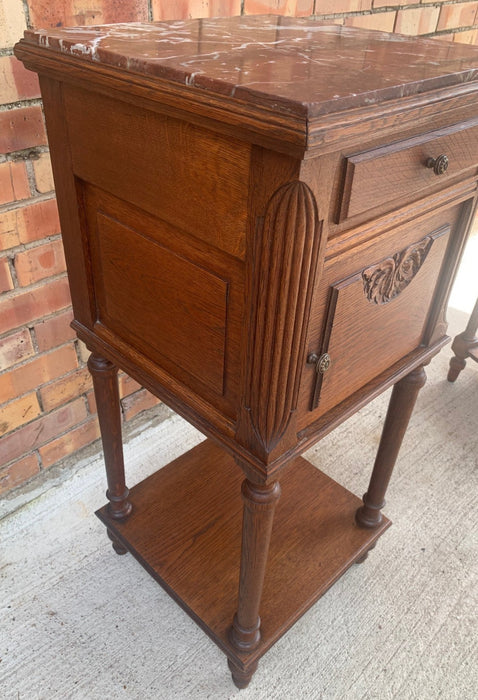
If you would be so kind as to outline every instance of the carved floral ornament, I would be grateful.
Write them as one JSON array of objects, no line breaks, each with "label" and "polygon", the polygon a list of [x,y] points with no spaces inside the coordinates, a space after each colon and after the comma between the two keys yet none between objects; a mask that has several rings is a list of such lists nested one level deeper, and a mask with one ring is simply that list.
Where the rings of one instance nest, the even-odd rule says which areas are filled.
[{"label": "carved floral ornament", "polygon": [[399,295],[412,281],[422,266],[431,248],[434,239],[430,236],[426,236],[425,238],[375,265],[363,270],[362,275],[365,295],[370,302],[381,305],[389,302]]}]

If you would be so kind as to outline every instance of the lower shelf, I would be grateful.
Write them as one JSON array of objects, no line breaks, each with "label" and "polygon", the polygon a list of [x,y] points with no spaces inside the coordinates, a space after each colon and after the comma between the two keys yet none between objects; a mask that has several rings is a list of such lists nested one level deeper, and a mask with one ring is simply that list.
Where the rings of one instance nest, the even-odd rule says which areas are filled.
[{"label": "lower shelf", "polygon": [[299,456],[281,478],[282,495],[277,505],[261,607],[261,644],[252,654],[239,653],[230,646],[227,633],[236,610],[240,559],[242,512],[241,483],[244,477],[232,458],[213,442],[207,440],[131,489],[130,498],[133,508],[131,516],[124,523],[110,519],[106,505],[96,513],[118,539],[228,656],[241,666],[261,657],[354,562],[361,558],[390,524],[386,518],[377,529],[369,530],[356,527],[354,516],[362,501]]}]

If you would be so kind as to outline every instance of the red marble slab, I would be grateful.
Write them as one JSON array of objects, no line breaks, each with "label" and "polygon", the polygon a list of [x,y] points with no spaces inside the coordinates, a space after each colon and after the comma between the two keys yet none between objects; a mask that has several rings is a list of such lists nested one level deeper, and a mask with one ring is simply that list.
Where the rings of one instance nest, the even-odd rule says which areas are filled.
[{"label": "red marble slab", "polygon": [[439,41],[327,24],[313,19],[276,16],[249,16],[220,19],[201,19],[146,23],[132,23],[86,27],[25,31],[25,41],[89,62],[100,63],[186,85],[192,89],[199,89],[257,104],[264,104],[277,111],[315,116],[383,102],[388,100],[478,80],[478,48]]}]

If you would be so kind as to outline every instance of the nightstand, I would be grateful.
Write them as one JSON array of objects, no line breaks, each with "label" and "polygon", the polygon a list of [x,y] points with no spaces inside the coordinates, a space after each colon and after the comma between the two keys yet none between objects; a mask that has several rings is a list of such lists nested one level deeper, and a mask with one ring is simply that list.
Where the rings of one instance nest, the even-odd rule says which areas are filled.
[{"label": "nightstand", "polygon": [[[14,53],[40,75],[77,333],[92,351],[89,363],[94,382],[108,478],[108,504],[98,512],[119,554],[129,551],[226,653],[235,684],[245,688],[265,651],[355,562],[362,561],[390,523],[381,513],[388,482],[418,393],[425,380],[424,367],[447,341],[445,314],[447,299],[475,208],[478,158],[478,51],[472,47],[324,24],[307,18],[253,17],[27,31]],[[128,491],[125,484],[116,371],[120,367],[207,435],[208,440]],[[363,501],[302,459],[301,453],[390,386],[395,385],[371,481]]]}]

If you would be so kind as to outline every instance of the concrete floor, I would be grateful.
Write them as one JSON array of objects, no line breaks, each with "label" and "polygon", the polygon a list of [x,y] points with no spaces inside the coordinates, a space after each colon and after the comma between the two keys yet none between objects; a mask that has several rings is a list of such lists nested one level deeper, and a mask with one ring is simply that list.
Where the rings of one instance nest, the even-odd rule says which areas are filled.
[{"label": "concrete floor", "polygon": [[[0,576],[2,588],[0,634],[0,698],[7,700],[126,700],[234,698],[261,700],[299,698],[347,700],[375,699],[474,700],[478,692],[478,365],[471,363],[453,386],[445,381],[450,347],[432,362],[389,489],[385,511],[393,523],[364,565],[353,567],[263,658],[248,690],[239,691],[232,685],[223,654],[130,556],[115,556],[93,511],[104,503],[104,476],[101,455],[93,454],[79,461],[68,478],[58,473],[32,491],[23,491],[2,502]],[[377,399],[311,450],[306,457],[356,494],[365,491],[386,408],[388,393]],[[124,449],[130,486],[194,445],[203,437],[177,416],[166,417],[131,438]],[[474,279],[478,248],[474,242],[470,277],[461,287],[469,307],[478,290]],[[467,315],[450,310],[451,334],[462,331]],[[460,303],[460,280],[451,302]]]}]

